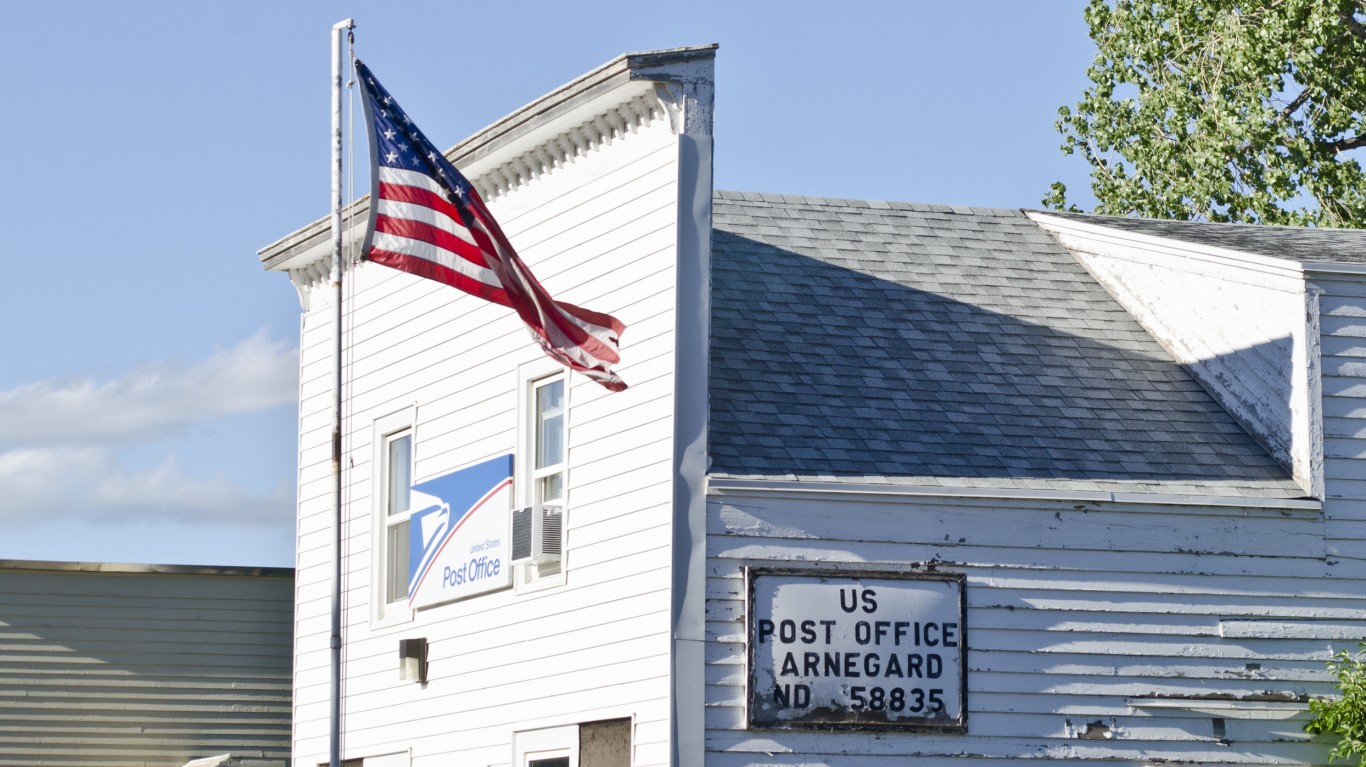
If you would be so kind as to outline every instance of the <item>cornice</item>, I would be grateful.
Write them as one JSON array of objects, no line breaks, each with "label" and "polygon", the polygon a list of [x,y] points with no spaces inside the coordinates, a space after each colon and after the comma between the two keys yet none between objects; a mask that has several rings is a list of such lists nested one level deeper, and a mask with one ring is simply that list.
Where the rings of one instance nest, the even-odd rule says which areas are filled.
[{"label": "cornice", "polygon": [[[503,118],[448,149],[445,154],[490,202],[664,120],[676,134],[687,131],[698,121],[681,119],[692,93],[711,87],[711,63],[717,46],[711,45],[623,55]],[[301,295],[328,278],[330,217],[323,217],[261,249],[258,254],[265,270],[288,272]],[[353,201],[344,215],[350,223],[345,238],[347,248],[358,241],[369,211],[368,195]]]},{"label": "cornice", "polygon": [[[550,172],[573,162],[666,118],[668,107],[654,91],[637,96],[545,139],[517,155],[483,171],[470,179],[486,201],[491,201]],[[453,162],[457,162],[458,147],[447,153]]]},{"label": "cornice", "polygon": [[1086,488],[1062,489],[960,485],[907,485],[708,477],[708,493],[718,499],[730,496],[811,497],[830,499],[864,499],[896,502],[911,498],[956,500],[963,499],[1029,501],[1098,504],[1116,504],[1132,506],[1201,507],[1207,511],[1222,510],[1236,516],[1265,516],[1318,519],[1323,505],[1321,501],[1311,498],[1255,497],[1217,494],[1199,495],[1177,493],[1100,490]]},{"label": "cornice", "polygon": [[1163,236],[1130,231],[1053,215],[1043,212],[1025,210],[1025,214],[1043,228],[1064,240],[1063,244],[1070,247],[1075,241],[1069,243],[1065,238],[1080,238],[1106,244],[1137,248],[1165,256],[1196,260],[1217,267],[1232,267],[1252,273],[1257,273],[1280,277],[1303,278],[1304,268],[1300,262],[1268,255],[1259,255],[1208,244],[1194,243]]}]

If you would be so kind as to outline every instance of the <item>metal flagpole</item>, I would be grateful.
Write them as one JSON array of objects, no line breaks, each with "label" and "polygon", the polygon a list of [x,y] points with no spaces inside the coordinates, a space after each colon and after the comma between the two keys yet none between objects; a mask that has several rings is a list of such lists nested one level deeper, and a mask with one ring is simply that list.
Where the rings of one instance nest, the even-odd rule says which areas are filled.
[{"label": "metal flagpole", "polygon": [[340,767],[341,658],[342,638],[341,594],[342,584],[342,403],[343,349],[342,336],[343,206],[342,165],[343,161],[342,110],[344,74],[343,33],[354,28],[353,20],[348,18],[334,25],[332,29],[332,116],[331,121],[332,161],[331,180],[332,202],[332,253],[331,280],[334,293],[333,329],[334,333],[334,353],[332,463],[334,483],[334,521],[333,572],[331,602],[331,633],[330,746],[329,767]]}]

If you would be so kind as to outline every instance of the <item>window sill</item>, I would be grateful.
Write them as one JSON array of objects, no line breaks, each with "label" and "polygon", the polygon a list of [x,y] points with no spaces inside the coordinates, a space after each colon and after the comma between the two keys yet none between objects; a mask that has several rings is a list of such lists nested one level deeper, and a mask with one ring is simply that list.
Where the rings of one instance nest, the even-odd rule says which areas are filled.
[{"label": "window sill", "polygon": [[521,566],[525,569],[518,573],[515,580],[517,593],[535,593],[558,587],[564,586],[566,582],[566,574],[563,568],[556,573],[534,578],[529,578],[526,570],[527,566]]},{"label": "window sill", "polygon": [[413,622],[416,611],[403,606],[391,606],[385,608],[384,614],[371,616],[370,629],[381,629]]}]

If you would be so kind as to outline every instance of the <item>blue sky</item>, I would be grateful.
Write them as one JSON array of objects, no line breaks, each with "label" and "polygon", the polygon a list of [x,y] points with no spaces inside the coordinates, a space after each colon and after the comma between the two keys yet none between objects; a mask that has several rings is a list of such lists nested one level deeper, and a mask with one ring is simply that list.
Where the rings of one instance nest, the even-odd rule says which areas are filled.
[{"label": "blue sky", "polygon": [[8,238],[0,303],[0,559],[292,566],[299,302],[286,276],[262,271],[256,250],[326,214],[328,205],[329,29],[340,18],[355,17],[358,55],[365,59],[437,144],[448,146],[580,74],[629,51],[718,42],[715,186],[723,189],[1035,209],[1052,180],[1064,180],[1085,208],[1086,169],[1080,160],[1061,155],[1052,125],[1058,107],[1078,100],[1093,51],[1077,0],[1037,2],[863,2],[702,2],[601,6],[562,3],[254,2],[57,2],[5,4],[6,40],[0,51],[10,105],[1,124],[0,188]]}]

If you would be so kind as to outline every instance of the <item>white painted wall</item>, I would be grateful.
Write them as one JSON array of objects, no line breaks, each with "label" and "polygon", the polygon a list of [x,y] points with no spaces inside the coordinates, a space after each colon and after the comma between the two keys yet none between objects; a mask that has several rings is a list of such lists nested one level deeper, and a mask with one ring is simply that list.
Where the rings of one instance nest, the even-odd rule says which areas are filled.
[{"label": "white painted wall", "polygon": [[1347,267],[1317,267],[1309,273],[1310,289],[1318,308],[1322,375],[1322,420],[1325,486],[1325,535],[1334,579],[1366,595],[1366,269]]},{"label": "white painted wall", "polygon": [[1304,278],[1298,263],[1211,247],[1194,245],[1045,214],[1030,215],[1076,255],[1083,265],[1211,394],[1288,468],[1306,493],[1318,497],[1322,492],[1322,470],[1316,429],[1318,400],[1310,365],[1314,358],[1315,331],[1307,325],[1312,315],[1304,288]]},{"label": "white painted wall", "polygon": [[[617,316],[626,323],[620,372],[631,388],[615,395],[582,377],[570,376],[566,578],[560,587],[504,591],[421,611],[394,625],[371,624],[373,421],[408,407],[415,413],[416,482],[517,450],[518,369],[546,359],[512,311],[381,266],[363,264],[348,275],[346,299],[345,562],[344,759],[408,751],[413,765],[509,763],[514,731],[623,717],[634,719],[634,765],[667,763],[669,731],[670,575],[674,313],[679,163],[678,139],[662,109],[653,120],[490,201],[490,208],[533,271],[556,298]],[[330,529],[330,308],[325,286],[309,294],[302,336],[298,637],[296,665],[295,762],[302,765],[326,762],[328,747]],[[397,641],[410,636],[430,639],[430,681],[425,687],[398,679]]]},{"label": "white painted wall", "polygon": [[[1341,557],[1330,552],[1332,519],[1309,502],[1275,502],[1267,506],[1092,501],[1059,493],[1052,498],[947,496],[933,493],[755,490],[713,482],[708,509],[707,765],[719,766],[777,764],[884,765],[995,765],[1023,758],[1049,763],[1091,758],[1122,764],[1185,763],[1272,764],[1325,763],[1327,747],[1304,736],[1306,704],[1241,700],[1271,693],[1296,698],[1331,691],[1323,664],[1332,647],[1350,648],[1366,629],[1366,604],[1360,579],[1340,579]],[[806,563],[851,567],[935,568],[967,575],[968,733],[838,733],[745,730],[745,612],[743,570],[746,565],[799,567]]]}]

